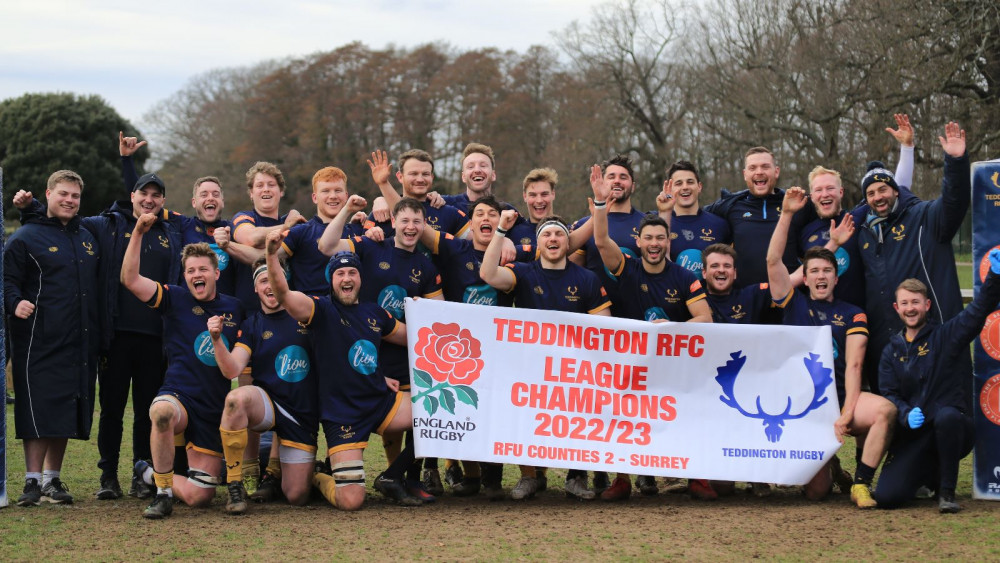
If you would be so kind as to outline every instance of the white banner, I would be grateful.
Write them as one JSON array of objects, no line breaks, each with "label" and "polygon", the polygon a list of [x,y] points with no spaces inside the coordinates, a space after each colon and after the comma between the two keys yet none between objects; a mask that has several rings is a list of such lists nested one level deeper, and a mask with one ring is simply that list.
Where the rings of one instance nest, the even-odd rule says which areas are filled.
[{"label": "white banner", "polygon": [[839,448],[832,425],[839,415],[834,374],[830,327],[799,327],[647,322],[590,315],[406,299],[416,457],[435,457],[664,476],[791,484],[806,484]]}]

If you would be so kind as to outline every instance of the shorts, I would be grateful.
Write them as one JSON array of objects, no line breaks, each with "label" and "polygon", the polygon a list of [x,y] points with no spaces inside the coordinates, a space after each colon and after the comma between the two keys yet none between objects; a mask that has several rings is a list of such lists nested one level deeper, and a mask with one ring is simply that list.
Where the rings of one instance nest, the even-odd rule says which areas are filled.
[{"label": "shorts", "polygon": [[153,400],[152,404],[163,401],[170,402],[187,414],[188,422],[186,428],[182,433],[175,435],[175,445],[185,445],[186,449],[190,449],[216,457],[223,458],[221,438],[218,428],[222,418],[222,410],[211,412],[204,412],[200,410],[189,410],[185,405],[195,404],[192,400],[177,392],[161,390]]},{"label": "shorts", "polygon": [[346,421],[321,421],[328,446],[327,456],[343,451],[357,449],[366,449],[368,437],[373,432],[381,435],[384,430],[389,424],[398,410],[403,399],[403,392],[388,393],[383,403],[368,416],[361,420]]},{"label": "shorts", "polygon": [[293,452],[286,452],[285,448],[289,448],[309,453],[308,460],[314,460],[317,449],[317,428],[305,428],[302,422],[279,403],[270,397],[266,390],[258,386],[254,386],[263,400],[265,411],[264,419],[257,426],[248,429],[257,432],[264,432],[273,429],[279,441],[280,456],[283,460],[303,457]]}]

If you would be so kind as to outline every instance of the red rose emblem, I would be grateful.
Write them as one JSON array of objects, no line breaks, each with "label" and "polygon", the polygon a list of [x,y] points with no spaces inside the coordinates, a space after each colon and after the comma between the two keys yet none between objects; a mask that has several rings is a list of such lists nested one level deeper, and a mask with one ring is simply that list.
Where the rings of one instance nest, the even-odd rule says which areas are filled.
[{"label": "red rose emblem", "polygon": [[480,342],[472,336],[468,330],[460,328],[457,323],[435,323],[430,327],[423,327],[418,332],[418,341],[414,348],[414,352],[418,356],[415,362],[416,368],[429,373],[434,380],[440,382],[448,381],[451,385],[467,385],[479,378],[484,363],[481,357]]}]

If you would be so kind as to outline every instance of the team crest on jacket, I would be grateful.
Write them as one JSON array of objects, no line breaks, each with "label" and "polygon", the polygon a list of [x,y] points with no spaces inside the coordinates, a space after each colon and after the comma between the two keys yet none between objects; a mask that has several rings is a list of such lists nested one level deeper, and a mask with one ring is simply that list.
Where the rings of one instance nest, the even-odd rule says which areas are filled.
[{"label": "team crest on jacket", "polygon": [[81,243],[87,254],[91,256],[95,255],[95,252],[93,250],[93,244],[89,242],[85,241]]},{"label": "team crest on jacket", "polygon": [[158,237],[159,242],[163,248],[169,248],[170,246],[169,241],[166,236],[160,235]]},{"label": "team crest on jacket", "polygon": [[50,252],[54,253],[58,251],[58,247],[54,246],[48,248],[49,252]]},{"label": "team crest on jacket", "polygon": [[199,306],[194,306],[192,309],[192,313],[199,316],[204,315],[205,311]]},{"label": "team crest on jacket", "polygon": [[893,235],[893,238],[897,241],[901,241],[905,238],[906,234],[905,229],[905,225],[902,224],[894,226],[890,229]]}]

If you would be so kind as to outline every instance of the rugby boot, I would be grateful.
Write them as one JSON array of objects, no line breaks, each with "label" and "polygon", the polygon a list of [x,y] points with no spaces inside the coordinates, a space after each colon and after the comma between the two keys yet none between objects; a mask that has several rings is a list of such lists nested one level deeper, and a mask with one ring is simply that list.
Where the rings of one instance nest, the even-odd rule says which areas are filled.
[{"label": "rugby boot", "polygon": [[658,494],[658,488],[655,477],[651,476],[637,476],[636,478],[635,485],[643,495],[652,496]]},{"label": "rugby boot", "polygon": [[514,487],[511,491],[510,496],[511,500],[521,500],[534,497],[535,494],[538,488],[538,479],[529,477],[521,477]]},{"label": "rugby boot", "polygon": [[73,504],[73,498],[65,484],[57,477],[52,479],[49,483],[42,488],[42,499],[53,504]]},{"label": "rugby boot", "polygon": [[831,470],[833,482],[837,487],[841,494],[848,493],[853,485],[854,481],[850,474],[842,468],[839,457],[833,456],[831,463]]},{"label": "rugby boot", "polygon": [[482,482],[480,477],[466,477],[459,482],[452,486],[452,492],[454,496],[461,497],[467,497],[477,495],[481,489]]},{"label": "rugby boot", "polygon": [[772,493],[772,489],[769,483],[748,483],[748,489],[750,493],[759,498],[769,497]]},{"label": "rugby boot", "polygon": [[100,478],[100,487],[95,495],[98,500],[112,500],[122,498],[122,491],[117,475],[111,475]]},{"label": "rugby boot", "polygon": [[939,513],[956,513],[961,511],[961,506],[955,501],[954,492],[941,491],[939,498]]},{"label": "rugby boot", "polygon": [[538,471],[536,479],[537,485],[536,492],[544,492],[547,488],[547,474],[543,471]]},{"label": "rugby boot", "polygon": [[600,498],[605,501],[622,501],[630,498],[632,489],[632,484],[630,478],[623,476],[617,476],[611,484],[611,486],[607,488],[600,494]]},{"label": "rugby boot", "polygon": [[129,495],[141,499],[145,499],[153,497],[156,492],[156,486],[150,483],[146,483],[142,476],[147,468],[151,467],[147,461],[143,460],[139,460],[135,462],[133,469],[133,475],[129,492]]},{"label": "rugby boot", "polygon": [[564,488],[565,492],[568,497],[575,498],[582,500],[593,500],[596,495],[594,491],[587,488],[585,475],[568,479],[567,478]]},{"label": "rugby boot", "polygon": [[[456,462],[446,468],[445,472],[444,483],[452,487],[454,487],[463,481],[464,477],[463,469],[460,464]],[[440,476],[438,480],[440,483]]]},{"label": "rugby boot", "polygon": [[601,472],[595,471],[593,475],[592,487],[596,495],[599,495],[609,488],[610,484],[609,475],[605,472]]},{"label": "rugby boot", "polygon": [[422,478],[421,480],[426,490],[432,495],[439,496],[443,494],[444,490],[439,471],[437,468],[425,468],[422,473]]},{"label": "rugby boot", "polygon": [[249,496],[256,492],[259,486],[260,479],[258,476],[250,474],[245,474],[242,478],[243,485],[244,489]]},{"label": "rugby boot", "polygon": [[256,491],[249,495],[249,499],[255,502],[260,503],[270,502],[281,497],[281,485],[280,480],[269,473],[265,473],[260,482]]},{"label": "rugby boot", "polygon": [[672,477],[668,477],[664,480],[665,488],[665,492],[677,494],[680,493],[689,493],[689,488],[688,483],[683,479]]},{"label": "rugby boot", "polygon": [[247,498],[247,494],[242,481],[234,481],[227,484],[228,496],[225,508],[226,513],[236,515],[241,515],[245,513],[248,507]]},{"label": "rugby boot", "polygon": [[173,497],[164,493],[155,495],[153,502],[143,511],[143,517],[149,519],[162,519],[171,515],[174,501]]},{"label": "rugby boot", "polygon": [[713,488],[711,484],[708,480],[698,479],[690,479],[688,487],[689,492],[692,498],[703,500],[714,500],[718,498],[718,494]]},{"label": "rugby boot", "polygon": [[436,497],[428,492],[421,481],[407,480],[405,482],[407,492],[421,501],[422,503],[427,504],[432,503],[436,501]]},{"label": "rugby boot", "polygon": [[491,501],[497,501],[506,499],[506,495],[502,486],[501,482],[497,481],[483,482],[483,490],[487,499]]},{"label": "rugby boot", "polygon": [[17,505],[23,507],[36,506],[40,505],[41,501],[42,491],[37,479],[32,478],[26,480],[22,495],[18,498]]},{"label": "rugby boot", "polygon": [[877,507],[877,503],[874,499],[868,486],[862,483],[857,483],[851,486],[851,499],[860,509],[869,509]]},{"label": "rugby boot", "polygon": [[401,480],[393,479],[387,477],[383,474],[379,474],[373,482],[373,486],[379,493],[403,506],[419,506],[423,504],[421,500],[407,492],[405,485]]}]

